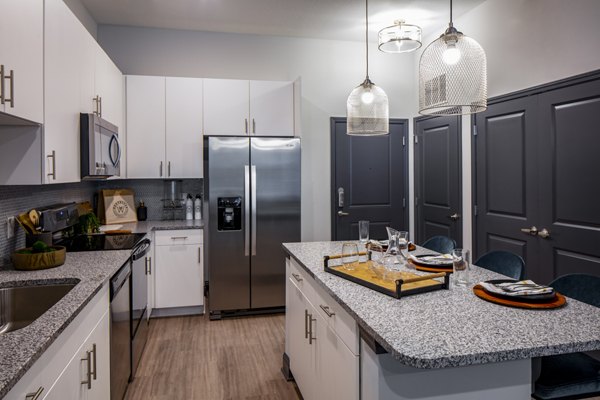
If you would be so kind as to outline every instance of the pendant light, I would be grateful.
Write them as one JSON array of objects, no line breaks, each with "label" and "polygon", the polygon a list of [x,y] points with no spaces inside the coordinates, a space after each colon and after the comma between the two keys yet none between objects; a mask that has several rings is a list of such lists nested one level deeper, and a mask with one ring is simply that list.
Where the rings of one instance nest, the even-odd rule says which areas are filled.
[{"label": "pendant light", "polygon": [[347,100],[347,135],[353,135],[369,136],[380,135],[384,135],[389,133],[389,112],[388,97],[382,89],[371,82],[368,72],[368,0],[365,1],[366,19],[365,46],[366,46],[366,78],[363,83],[352,90]]},{"label": "pendant light", "polygon": [[379,50],[388,53],[402,53],[414,51],[422,46],[421,37],[421,27],[414,25],[406,24],[404,20],[395,20],[394,25],[384,28],[379,31]]},{"label": "pendant light", "polygon": [[450,0],[450,25],[440,37],[427,46],[421,56],[419,66],[419,113],[425,115],[461,115],[477,113],[487,109],[487,65],[485,52],[478,42],[454,28],[452,18],[452,0]]}]

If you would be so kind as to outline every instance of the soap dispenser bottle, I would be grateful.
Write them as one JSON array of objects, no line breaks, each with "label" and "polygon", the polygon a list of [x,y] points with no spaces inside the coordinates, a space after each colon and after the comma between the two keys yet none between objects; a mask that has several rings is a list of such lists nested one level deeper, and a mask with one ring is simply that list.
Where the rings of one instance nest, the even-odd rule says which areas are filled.
[{"label": "soap dispenser bottle", "polygon": [[145,221],[147,218],[147,208],[145,205],[143,200],[141,200],[137,209],[137,217],[138,221]]},{"label": "soap dispenser bottle", "polygon": [[194,219],[198,221],[202,219],[201,209],[201,205],[202,203],[201,198],[199,194],[197,194],[194,203]]},{"label": "soap dispenser bottle", "polygon": [[191,195],[188,195],[185,203],[186,213],[186,220],[193,220],[193,201]]}]

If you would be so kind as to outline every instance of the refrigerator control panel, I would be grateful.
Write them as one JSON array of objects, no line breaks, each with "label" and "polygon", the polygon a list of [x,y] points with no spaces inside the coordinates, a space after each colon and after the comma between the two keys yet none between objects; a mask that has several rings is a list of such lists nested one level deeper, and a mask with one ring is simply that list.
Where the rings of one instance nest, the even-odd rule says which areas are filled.
[{"label": "refrigerator control panel", "polygon": [[242,210],[242,197],[220,197],[218,200],[218,231],[237,231],[241,230]]}]

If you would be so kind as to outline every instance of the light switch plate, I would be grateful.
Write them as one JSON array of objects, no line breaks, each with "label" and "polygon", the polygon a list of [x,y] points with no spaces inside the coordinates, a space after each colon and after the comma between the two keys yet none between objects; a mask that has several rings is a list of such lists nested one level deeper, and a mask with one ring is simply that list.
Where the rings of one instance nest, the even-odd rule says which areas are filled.
[{"label": "light switch plate", "polygon": [[7,217],[7,221],[6,228],[7,229],[6,234],[7,239],[11,239],[15,234],[15,217],[13,216],[9,217]]}]

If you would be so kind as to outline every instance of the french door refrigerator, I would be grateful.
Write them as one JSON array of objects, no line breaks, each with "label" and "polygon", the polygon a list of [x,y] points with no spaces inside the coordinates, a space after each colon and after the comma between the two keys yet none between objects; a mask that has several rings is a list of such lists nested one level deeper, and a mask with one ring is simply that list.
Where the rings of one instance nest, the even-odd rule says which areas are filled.
[{"label": "french door refrigerator", "polygon": [[219,319],[224,316],[279,311],[285,307],[285,257],[281,243],[300,241],[300,140],[296,138],[254,137],[219,137],[213,136],[204,138],[204,149],[205,237],[205,258],[208,282],[208,306],[211,319]]}]

